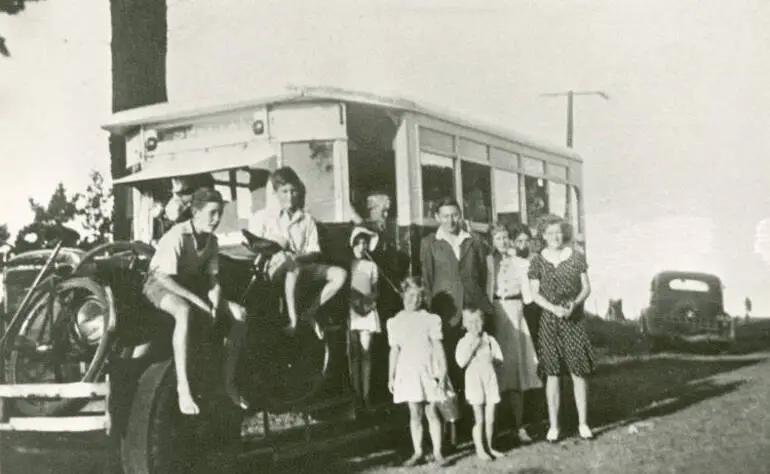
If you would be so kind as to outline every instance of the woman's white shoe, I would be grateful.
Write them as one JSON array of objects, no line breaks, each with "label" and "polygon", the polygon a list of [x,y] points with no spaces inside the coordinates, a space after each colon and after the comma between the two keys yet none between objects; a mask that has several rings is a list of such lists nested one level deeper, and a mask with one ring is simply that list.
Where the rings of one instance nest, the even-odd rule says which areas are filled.
[{"label": "woman's white shoe", "polygon": [[594,435],[592,431],[589,426],[585,424],[581,424],[580,426],[579,424],[579,433],[580,437],[584,439],[589,440],[594,438]]}]

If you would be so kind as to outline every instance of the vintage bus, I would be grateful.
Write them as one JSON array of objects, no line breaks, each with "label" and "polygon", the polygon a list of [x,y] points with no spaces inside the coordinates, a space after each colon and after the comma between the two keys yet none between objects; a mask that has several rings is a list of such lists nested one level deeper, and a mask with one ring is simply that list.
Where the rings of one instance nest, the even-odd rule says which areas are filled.
[{"label": "vintage bus", "polygon": [[279,166],[291,166],[308,185],[307,210],[322,223],[348,223],[360,209],[367,193],[378,190],[391,195],[394,205],[391,211],[399,227],[399,245],[411,255],[421,228],[435,227],[434,203],[443,196],[454,196],[464,206],[464,214],[476,231],[484,232],[491,221],[534,225],[539,216],[550,212],[567,218],[576,232],[576,240],[584,244],[585,228],[582,194],[582,159],[569,149],[545,145],[497,127],[485,125],[410,101],[330,88],[289,88],[284,95],[227,104],[153,105],[116,114],[103,128],[127,138],[127,168],[123,176],[115,176],[115,185],[130,184],[134,189],[115,219],[130,221],[125,238],[148,241],[153,238],[151,208],[171,176],[210,172],[229,200],[219,236],[224,243],[239,239],[238,230],[247,225],[248,218],[266,202],[266,173]]}]

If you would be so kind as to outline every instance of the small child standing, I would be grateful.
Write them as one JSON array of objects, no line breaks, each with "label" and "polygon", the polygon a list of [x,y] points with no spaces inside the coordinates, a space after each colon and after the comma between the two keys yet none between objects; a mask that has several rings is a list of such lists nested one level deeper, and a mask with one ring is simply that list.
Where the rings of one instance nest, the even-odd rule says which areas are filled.
[{"label": "small child standing", "polygon": [[[466,333],[457,344],[455,356],[458,366],[465,370],[465,395],[468,402],[472,405],[474,413],[474,424],[472,434],[477,456],[484,460],[492,460],[489,454],[495,457],[502,457],[503,454],[493,449],[492,445],[494,430],[496,404],[500,402],[499,388],[494,364],[502,362],[502,353],[497,341],[483,330],[483,314],[478,308],[463,309],[463,323]],[[489,451],[486,451],[484,444],[484,433]]]},{"label": "small child standing", "polygon": [[409,277],[402,282],[401,289],[404,309],[387,321],[387,331],[390,348],[389,365],[389,389],[393,395],[394,404],[408,403],[410,415],[410,433],[413,445],[414,453],[403,466],[415,466],[423,459],[423,418],[427,417],[430,437],[432,442],[435,462],[442,467],[446,462],[442,454],[441,420],[438,414],[436,403],[444,399],[443,382],[446,378],[446,359],[442,344],[442,322],[440,317],[421,308],[424,291],[418,277]]},{"label": "small child standing", "polygon": [[350,270],[351,284],[350,311],[348,329],[348,357],[350,365],[351,382],[359,400],[366,409],[370,408],[371,355],[370,348],[373,334],[381,333],[381,324],[376,305],[379,274],[377,265],[371,260],[365,257],[366,253],[374,250],[378,242],[377,234],[357,226],[352,232],[350,242],[353,254],[353,259]]}]

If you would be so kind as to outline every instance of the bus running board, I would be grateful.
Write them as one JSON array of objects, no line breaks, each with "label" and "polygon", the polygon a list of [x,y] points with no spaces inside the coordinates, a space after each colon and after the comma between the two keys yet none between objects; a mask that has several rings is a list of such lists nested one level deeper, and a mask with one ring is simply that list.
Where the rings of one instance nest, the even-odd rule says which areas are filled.
[{"label": "bus running board", "polygon": [[[106,401],[109,396],[109,381],[94,383],[79,382],[69,383],[33,384],[0,384],[0,432],[74,433],[108,431],[110,423],[110,418],[108,413],[99,409],[103,404],[106,409]],[[91,406],[96,412],[81,413],[70,416],[14,416],[6,408],[6,400],[41,400],[86,400],[91,401],[86,406]]]},{"label": "bus running board", "polygon": [[103,415],[91,415],[87,416],[53,417],[17,417],[11,418],[6,422],[0,424],[0,432],[36,432],[59,433],[91,432],[104,431],[108,428],[108,419]]},{"label": "bus running board", "polygon": [[76,383],[54,384],[12,384],[0,385],[0,398],[5,399],[33,399],[50,400],[73,399],[91,399],[104,398],[108,393],[108,382],[102,382],[96,383],[74,382]]}]

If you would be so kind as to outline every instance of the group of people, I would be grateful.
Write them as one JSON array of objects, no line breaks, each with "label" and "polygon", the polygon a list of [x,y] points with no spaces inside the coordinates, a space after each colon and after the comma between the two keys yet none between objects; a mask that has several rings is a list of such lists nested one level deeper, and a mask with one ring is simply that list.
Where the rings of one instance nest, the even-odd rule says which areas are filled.
[{"label": "group of people", "polygon": [[[453,389],[461,393],[473,408],[474,420],[472,435],[477,455],[486,461],[503,455],[493,447],[496,406],[504,397],[513,413],[516,435],[522,444],[533,441],[523,424],[523,393],[542,387],[544,378],[550,426],[545,439],[555,443],[559,438],[560,377],[568,373],[572,376],[579,421],[579,435],[586,440],[593,437],[587,418],[587,377],[595,368],[592,350],[582,319],[582,306],[590,291],[585,255],[570,245],[570,227],[560,218],[548,215],[539,222],[537,235],[543,242],[542,251],[529,254],[530,231],[523,227],[512,230],[496,223],[490,227],[489,242],[475,236],[462,218],[458,202],[448,197],[437,204],[438,231],[423,239],[420,252],[421,278],[410,277],[402,283],[403,310],[387,322],[390,357],[389,383],[395,403],[408,403],[410,411],[410,431],[415,453],[404,463],[410,467],[422,461],[423,418],[427,418],[436,463],[442,464],[442,424],[437,407]],[[533,305],[539,309],[537,335],[533,339],[525,313]]]},{"label": "group of people", "polygon": [[[283,286],[289,323],[284,330],[291,335],[302,320],[311,325],[320,339],[325,335],[314,314],[350,281],[348,328],[351,380],[364,406],[369,405],[372,377],[371,345],[375,335],[384,331],[389,347],[387,384],[395,403],[407,403],[410,411],[410,431],[415,453],[404,464],[413,466],[422,460],[423,418],[427,418],[435,460],[442,464],[442,422],[437,408],[451,392],[461,393],[474,410],[472,434],[478,457],[489,460],[502,455],[493,445],[496,405],[504,399],[514,415],[516,437],[524,444],[532,441],[523,423],[523,393],[545,386],[550,426],[546,438],[553,443],[559,439],[560,377],[568,373],[572,377],[581,438],[593,438],[587,419],[587,377],[594,369],[592,349],[582,322],[582,306],[590,291],[585,255],[570,244],[570,226],[557,216],[547,216],[539,222],[537,236],[543,246],[539,252],[529,252],[531,235],[526,227],[510,229],[496,223],[490,227],[489,240],[477,237],[462,218],[460,205],[450,197],[436,203],[437,232],[424,238],[420,250],[421,275],[406,277],[393,292],[400,292],[402,308],[382,310],[383,276],[391,288],[397,286],[388,277],[387,258],[371,258],[376,249],[389,246],[381,231],[390,203],[386,196],[374,196],[366,203],[376,217],[374,226],[357,225],[349,238],[352,261],[348,269],[319,263],[321,253],[316,222],[304,209],[305,187],[292,168],[279,168],[269,177],[276,202],[255,214],[249,229],[255,234],[278,243],[282,250],[272,257],[268,269],[269,279]],[[219,282],[218,243],[214,233],[222,217],[223,197],[209,185],[176,191],[172,201],[177,222],[159,238],[143,291],[150,302],[174,318],[173,348],[181,413],[198,414],[198,407],[190,391],[187,370],[187,345],[189,322],[193,311],[203,311],[217,322],[230,320],[224,383],[234,404],[247,407],[234,382],[235,366],[246,319],[246,310],[235,303],[222,300]],[[301,273],[323,285],[303,315],[296,313],[296,284]],[[536,309],[537,318],[524,317]]]}]

